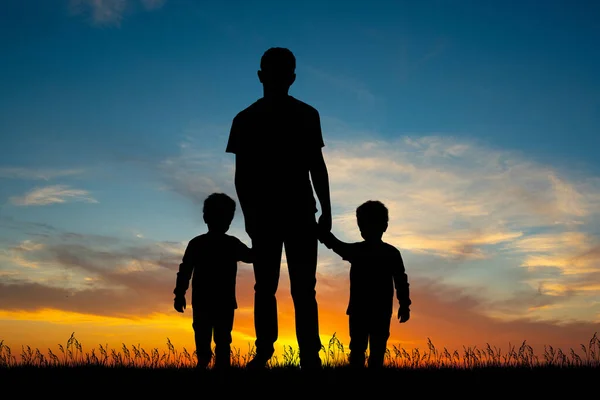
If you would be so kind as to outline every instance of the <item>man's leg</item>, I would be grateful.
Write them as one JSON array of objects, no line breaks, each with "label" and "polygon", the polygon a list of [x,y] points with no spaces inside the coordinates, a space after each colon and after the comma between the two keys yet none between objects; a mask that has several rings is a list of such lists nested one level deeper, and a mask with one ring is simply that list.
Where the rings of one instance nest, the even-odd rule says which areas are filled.
[{"label": "man's leg", "polygon": [[316,297],[316,277],[318,242],[317,237],[316,222],[313,215],[312,218],[297,224],[290,224],[284,242],[287,261],[290,277],[291,295],[294,303],[296,332],[299,347],[301,367],[321,367],[321,362],[319,355],[321,348],[321,343],[319,335],[318,308]]},{"label": "man's leg", "polygon": [[360,314],[349,314],[349,334],[350,338],[349,347],[350,351],[349,360],[350,367],[361,368],[365,367],[365,355],[368,345],[368,333],[367,320],[365,316]]},{"label": "man's leg", "polygon": [[251,241],[255,257],[253,265],[255,280],[254,319],[256,338],[256,355],[252,366],[262,367],[271,358],[274,352],[274,344],[278,337],[278,327],[276,295],[280,273],[282,249],[283,242],[276,236],[264,234],[255,234]]},{"label": "man's leg", "polygon": [[391,315],[387,315],[372,315],[369,322],[370,328],[370,345],[369,343],[370,353],[367,366],[371,369],[381,368],[383,367],[385,355],[387,347],[387,342],[390,335],[390,329]]},{"label": "man's leg", "polygon": [[234,317],[234,309],[220,311],[215,315],[214,320],[215,361],[215,368],[222,369],[230,367],[231,363],[231,347],[232,339],[231,332],[233,327]]},{"label": "man's leg", "polygon": [[193,321],[192,326],[193,326],[197,358],[197,367],[202,369],[207,367],[211,360],[213,354],[211,349],[212,331],[212,322],[210,314],[206,311],[198,307],[193,307]]}]

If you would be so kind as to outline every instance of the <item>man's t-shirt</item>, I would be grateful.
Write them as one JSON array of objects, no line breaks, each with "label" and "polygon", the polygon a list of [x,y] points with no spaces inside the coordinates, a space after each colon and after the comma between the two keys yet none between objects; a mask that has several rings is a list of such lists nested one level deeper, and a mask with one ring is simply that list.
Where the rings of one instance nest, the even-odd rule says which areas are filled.
[{"label": "man's t-shirt", "polygon": [[288,215],[306,210],[317,211],[309,171],[310,156],[320,150],[324,145],[318,111],[311,106],[289,95],[286,99],[274,102],[261,98],[235,116],[233,121],[227,146],[225,151],[236,154],[236,166],[246,170],[244,175],[253,181],[248,183],[256,197],[253,201],[256,211],[275,211]]},{"label": "man's t-shirt", "polygon": [[247,246],[236,237],[225,234],[206,233],[193,238],[188,244],[177,274],[176,287],[174,291],[174,295],[184,295],[189,287],[190,277],[192,284],[192,307],[208,307],[212,309],[237,309],[236,292],[237,261],[247,260],[251,251]]}]

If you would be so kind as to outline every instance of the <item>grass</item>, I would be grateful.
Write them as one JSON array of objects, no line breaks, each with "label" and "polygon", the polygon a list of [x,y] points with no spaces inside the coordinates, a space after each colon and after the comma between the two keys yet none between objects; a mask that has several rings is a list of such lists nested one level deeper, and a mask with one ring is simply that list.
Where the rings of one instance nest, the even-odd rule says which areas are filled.
[{"label": "grass", "polygon": [[303,372],[298,367],[299,353],[290,346],[286,346],[282,355],[273,357],[265,371],[248,371],[243,367],[254,354],[252,346],[244,355],[239,349],[232,349],[232,369],[226,372],[209,369],[201,373],[194,370],[195,353],[185,349],[178,351],[167,338],[167,348],[161,351],[157,348],[147,351],[138,345],[111,348],[101,345],[86,352],[73,333],[64,346],[59,344],[59,354],[49,350],[45,353],[24,345],[18,359],[4,342],[0,340],[0,381],[21,386],[31,393],[37,390],[49,392],[62,391],[71,386],[85,387],[89,390],[106,390],[121,393],[128,390],[137,395],[144,391],[155,396],[160,391],[217,391],[232,395],[247,395],[270,388],[279,393],[288,393],[293,396],[303,392],[325,396],[346,394],[354,396],[358,390],[378,391],[420,392],[424,393],[461,392],[463,397],[469,397],[484,389],[490,393],[502,389],[507,396],[513,391],[521,395],[528,390],[537,395],[545,391],[555,396],[562,391],[571,396],[579,390],[596,389],[595,381],[600,375],[600,340],[595,333],[588,343],[580,345],[579,354],[572,348],[566,351],[547,345],[540,356],[524,340],[518,347],[510,344],[507,351],[488,345],[484,348],[466,347],[460,350],[437,349],[429,339],[427,350],[409,349],[392,346],[386,354],[385,369],[376,372],[367,370],[359,371],[349,369],[347,362],[347,349],[334,334],[322,351],[323,370],[316,373]]},{"label": "grass", "polygon": [[[385,362],[386,368],[419,369],[467,369],[493,367],[499,368],[516,367],[526,368],[543,367],[567,368],[572,367],[600,367],[600,339],[595,332],[587,344],[580,344],[581,356],[572,347],[568,352],[546,345],[541,356],[535,353],[533,348],[524,341],[518,347],[510,344],[506,351],[488,344],[485,348],[463,347],[462,351],[450,351],[446,348],[437,349],[428,338],[427,350],[411,349],[393,346],[387,350]],[[164,368],[192,368],[196,363],[195,351],[188,351],[185,347],[179,352],[167,337],[166,349],[160,351],[157,347],[148,352],[139,345],[128,346],[123,343],[120,349],[101,345],[87,352],[83,352],[83,347],[73,333],[64,345],[58,344],[59,354],[49,349],[46,354],[29,346],[23,346],[18,359],[9,346],[0,341],[0,368],[29,367],[129,367],[149,369]],[[335,368],[346,366],[348,351],[334,333],[327,345],[322,347],[321,356],[324,367]],[[275,355],[269,363],[268,368],[284,368],[297,367],[299,362],[299,352],[290,346],[285,346],[281,357]],[[246,354],[242,354],[241,350],[234,347],[231,352],[232,366],[242,368],[254,356],[254,348],[250,347]]]}]

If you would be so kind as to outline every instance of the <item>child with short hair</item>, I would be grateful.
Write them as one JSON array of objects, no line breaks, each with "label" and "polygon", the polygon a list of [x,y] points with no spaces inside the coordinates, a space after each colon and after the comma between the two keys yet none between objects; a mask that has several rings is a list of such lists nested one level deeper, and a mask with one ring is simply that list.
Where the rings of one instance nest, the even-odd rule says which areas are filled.
[{"label": "child with short hair", "polygon": [[350,297],[347,313],[349,317],[350,351],[349,362],[352,367],[364,367],[367,346],[370,350],[368,368],[379,368],[383,366],[387,343],[390,333],[390,325],[393,306],[394,287],[399,304],[398,317],[400,324],[410,319],[410,307],[409,284],[402,257],[398,249],[382,240],[382,236],[388,227],[389,215],[387,207],[379,201],[369,200],[356,209],[357,223],[364,241],[353,243],[345,243],[334,236],[332,232],[320,231],[320,240],[325,246],[331,249],[345,260],[350,262]]},{"label": "child with short hair", "polygon": [[208,232],[195,237],[188,244],[177,274],[174,304],[174,309],[183,314],[186,307],[185,295],[191,279],[192,287],[193,325],[197,358],[197,368],[206,369],[213,356],[211,344],[214,334],[215,352],[215,369],[229,368],[234,316],[234,311],[237,307],[236,296],[237,262],[253,263],[252,250],[237,238],[226,234],[233,219],[236,207],[235,201],[224,193],[213,193],[204,200],[203,217],[208,228]]}]

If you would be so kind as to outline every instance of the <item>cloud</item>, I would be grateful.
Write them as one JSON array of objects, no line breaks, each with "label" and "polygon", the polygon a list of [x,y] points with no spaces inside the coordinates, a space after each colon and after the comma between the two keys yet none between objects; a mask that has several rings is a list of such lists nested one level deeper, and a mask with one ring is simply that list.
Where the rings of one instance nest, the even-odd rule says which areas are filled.
[{"label": "cloud", "polygon": [[53,234],[57,232],[56,228],[53,226],[48,224],[35,222],[18,220],[12,217],[8,216],[0,216],[0,228],[3,228],[4,230],[8,230],[19,233],[25,233],[32,236],[48,237]]},{"label": "cloud", "polygon": [[166,0],[140,0],[145,9],[150,10],[152,10],[160,8],[165,4]]},{"label": "cloud", "polygon": [[[440,136],[406,136],[396,139],[378,138],[375,134],[349,132],[343,139],[327,139],[324,152],[329,171],[332,203],[334,211],[334,231],[344,240],[361,240],[356,225],[354,213],[357,206],[368,199],[382,200],[390,210],[390,224],[385,239],[400,248],[414,261],[418,257],[430,257],[422,272],[438,276],[452,272],[460,274],[460,279],[472,279],[473,272],[463,266],[464,272],[457,272],[456,266],[466,262],[477,265],[490,286],[497,282],[496,275],[506,276],[506,290],[510,290],[508,280],[535,285],[530,288],[537,291],[540,278],[547,284],[565,281],[567,274],[583,274],[596,271],[598,261],[592,256],[579,256],[591,251],[598,244],[593,225],[600,215],[600,180],[584,175],[572,175],[535,161],[517,152],[490,148],[471,140]],[[200,204],[208,193],[214,191],[233,191],[234,164],[221,152],[208,149],[190,140],[182,144],[179,154],[163,161],[160,166],[168,188]],[[558,273],[549,278],[543,270],[557,269]],[[514,272],[520,267],[526,268],[524,275]]]},{"label": "cloud", "polygon": [[[8,312],[55,310],[100,316],[133,319],[146,318],[158,313],[172,313],[172,295],[176,274],[186,243],[145,241],[138,238],[120,239],[115,237],[56,231],[52,236],[24,240],[11,246],[0,264],[0,309]],[[423,346],[429,336],[435,344],[459,348],[463,345],[480,345],[486,342],[504,346],[527,339],[531,345],[576,346],[590,338],[598,321],[588,321],[588,315],[573,315],[571,319],[540,318],[527,307],[550,308],[559,304],[559,300],[550,293],[524,292],[519,296],[495,302],[486,297],[486,287],[481,287],[479,291],[411,274],[410,278],[413,315],[409,325],[393,323],[390,345]],[[346,307],[349,293],[348,264],[323,252],[320,257],[317,284],[321,333],[328,337],[335,332],[344,343],[348,344]],[[237,294],[239,307],[235,330],[246,339],[254,336],[252,319],[254,279],[250,265],[239,264]],[[294,309],[290,293],[289,279],[284,261],[278,293],[278,306],[281,338],[294,338]],[[600,303],[587,305],[586,312],[596,313],[600,312]],[[593,280],[588,279],[588,289]]]},{"label": "cloud", "polygon": [[[233,184],[234,170],[231,160],[223,149],[219,151],[202,146],[192,139],[188,139],[179,145],[180,153],[161,161],[158,166],[164,189],[170,190],[192,201],[198,205],[202,205],[206,197],[213,192],[225,192],[235,199],[236,195]],[[220,153],[220,157],[215,155]]]},{"label": "cloud", "polygon": [[52,179],[69,176],[78,175],[84,172],[82,169],[40,169],[16,167],[0,167],[0,178],[15,179],[42,180],[48,181]]},{"label": "cloud", "polygon": [[34,189],[23,196],[11,198],[12,203],[19,206],[36,206],[53,204],[70,202],[71,201],[79,201],[91,203],[97,203],[98,201],[92,197],[90,195],[88,191],[80,189],[73,189],[65,185],[53,185]]},{"label": "cloud", "polygon": [[[413,281],[413,302],[410,328],[392,323],[392,334],[397,338],[402,339],[407,336],[414,338],[429,337],[435,343],[446,345],[461,349],[463,345],[484,348],[486,343],[501,346],[505,353],[509,343],[519,346],[524,340],[535,348],[536,353],[543,351],[543,345],[552,345],[566,350],[572,347],[577,349],[581,343],[586,343],[597,330],[597,321],[546,319],[539,319],[529,315],[515,315],[511,318],[498,318],[487,314],[487,308],[496,306],[484,298],[470,294],[463,289],[441,284],[431,280],[424,279]],[[513,306],[507,310],[519,309]]]},{"label": "cloud", "polygon": [[583,232],[574,232],[569,231],[547,234],[538,234],[523,238],[512,245],[515,250],[525,254],[522,266],[532,269],[552,267],[560,269],[563,274],[567,275],[590,272],[600,271],[600,258],[597,254],[598,244],[598,240]]},{"label": "cloud", "polygon": [[[326,140],[325,155],[329,170],[334,217],[333,231],[343,240],[360,240],[354,214],[356,206],[369,199],[382,200],[390,210],[390,226],[384,238],[402,251],[413,289],[414,319],[409,327],[393,325],[393,341],[418,342],[425,336],[450,343],[467,344],[482,339],[506,343],[533,338],[547,343],[576,341],[592,332],[600,314],[599,292],[600,286],[598,239],[595,234],[600,210],[600,182],[592,176],[570,174],[535,161],[517,152],[496,150],[468,140],[436,136],[420,137],[408,136],[392,140],[369,136],[350,135],[350,140]],[[138,315],[164,309],[170,311],[174,277],[185,243],[149,242],[142,238],[119,239],[53,231],[30,223],[27,231],[43,230],[44,235],[29,237],[29,241],[15,244],[4,254],[1,271],[4,284],[35,284],[60,290],[59,295],[78,296],[90,311],[104,315]],[[162,187],[200,203],[208,192],[233,190],[233,157],[189,139],[180,145],[179,153],[158,164]],[[345,313],[348,285],[346,264],[324,249],[319,256],[318,294],[324,335],[347,326]],[[242,267],[238,280],[240,320],[248,324],[243,331],[252,336],[252,268]],[[283,271],[278,297],[281,302],[282,335],[293,335],[293,305],[289,297],[287,276]],[[20,290],[15,290],[9,307],[30,303],[19,300]],[[0,218],[0,225],[14,226],[17,222]],[[55,307],[80,307],[68,303],[49,304]],[[25,293],[39,287],[21,286]],[[40,298],[36,308],[45,304]]]},{"label": "cloud", "polygon": [[[354,220],[354,210],[361,203],[370,199],[381,199],[390,209],[390,226],[387,237],[404,249],[454,257],[466,246],[474,257],[483,257],[490,246],[511,243],[527,236],[530,231],[539,228],[552,228],[556,230],[578,229],[590,217],[598,214],[598,185],[585,177],[571,181],[552,168],[532,162],[516,154],[488,149],[471,143],[461,143],[449,138],[439,137],[405,138],[398,140],[371,140],[348,143],[343,141],[329,142],[325,154],[330,175],[332,202],[339,211],[337,218],[340,228],[353,233],[351,237],[358,238]],[[583,233],[575,239],[583,239]]]},{"label": "cloud", "polygon": [[[104,236],[60,232],[51,237],[41,238],[35,241],[28,238],[0,253],[0,273],[3,277],[0,300],[3,310],[26,310],[33,311],[49,308],[75,312],[107,316],[124,316],[133,318],[158,312],[169,312],[172,307],[172,296],[178,268],[182,258],[186,243],[142,241],[138,238],[128,240]],[[250,270],[241,268],[238,279],[249,282],[251,278]]]},{"label": "cloud", "polygon": [[119,26],[127,12],[135,10],[137,6],[141,5],[142,9],[148,11],[159,9],[165,4],[166,0],[140,0],[139,2],[131,0],[70,0],[70,10],[73,15],[87,15],[91,24],[97,26]]},{"label": "cloud", "polygon": [[[82,271],[77,283],[64,278],[39,282],[31,274],[25,279],[23,275],[5,274],[0,285],[0,308],[5,311],[40,311],[50,309],[91,315],[134,319],[150,317],[155,314],[172,312],[172,291],[175,279],[175,269],[183,248],[181,244],[163,244],[134,248],[122,243],[110,251],[102,246],[91,246],[70,242],[34,246],[30,243],[25,246],[31,257],[41,257],[64,268]],[[525,339],[534,346],[549,344],[564,348],[575,347],[589,339],[597,327],[596,322],[548,320],[540,320],[516,313],[512,318],[498,318],[487,315],[488,308],[500,308],[479,295],[475,296],[462,289],[428,279],[411,279],[412,314],[410,323],[402,326],[392,320],[390,346],[402,344],[405,348],[424,346],[426,338],[431,338],[435,344],[460,349],[462,345],[481,346],[487,343],[500,346],[519,343]],[[319,302],[320,330],[325,337],[335,333],[346,345],[349,341],[345,311],[348,297],[347,273],[335,273],[335,268],[318,275],[317,294]],[[238,301],[239,307],[235,330],[252,338],[253,277],[250,268],[241,268],[238,277]],[[278,308],[281,337],[294,337],[294,309],[289,290],[289,280],[284,268],[278,293]],[[519,310],[516,303],[502,305],[508,310]],[[131,268],[125,268],[133,260],[138,262]],[[163,250],[151,251],[162,246]]]},{"label": "cloud", "polygon": [[375,102],[376,97],[368,87],[362,82],[350,77],[337,74],[331,74],[313,66],[305,66],[304,69],[315,76],[321,79],[329,84],[347,92],[351,93],[356,96],[359,100],[371,103]]}]

